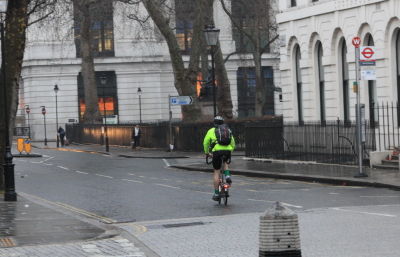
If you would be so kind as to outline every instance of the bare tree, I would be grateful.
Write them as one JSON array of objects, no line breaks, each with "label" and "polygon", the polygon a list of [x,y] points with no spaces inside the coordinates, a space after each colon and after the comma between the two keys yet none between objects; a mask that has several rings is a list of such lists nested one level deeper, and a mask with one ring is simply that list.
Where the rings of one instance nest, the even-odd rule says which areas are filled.
[{"label": "bare tree", "polygon": [[[165,40],[168,47],[175,80],[175,87],[179,95],[184,95],[196,97],[196,85],[199,72],[202,71],[203,77],[205,77],[207,72],[204,67],[207,65],[207,57],[203,31],[205,25],[212,21],[212,10],[213,0],[201,0],[197,1],[183,0],[168,1],[166,0],[139,0],[137,1],[123,1],[133,4],[143,4],[150,17]],[[186,22],[186,20],[191,20],[193,25],[191,29],[190,42],[190,52],[185,54],[189,54],[189,62],[186,68],[183,58],[182,51],[182,44],[189,43],[181,40],[178,41],[176,33],[178,26],[177,22],[178,18],[180,22]],[[201,105],[196,101],[193,105],[186,106],[182,106],[183,121],[195,121],[201,119]],[[224,94],[220,94],[218,100],[218,109],[220,113],[230,118],[232,117],[232,104],[230,96],[230,90],[226,90]],[[132,15],[129,17],[142,23],[149,21],[148,17],[139,17],[139,15]],[[180,15],[174,11],[181,8],[186,17],[177,17]],[[218,62],[217,58],[217,67],[224,66],[223,62]],[[229,85],[229,83],[224,82],[223,85]],[[216,55],[221,54],[219,49]],[[202,59],[202,65],[199,64]],[[224,68],[219,70],[226,70]]]},{"label": "bare tree", "polygon": [[262,55],[270,51],[271,46],[278,37],[277,30],[277,26],[275,21],[274,4],[274,0],[220,0],[223,9],[230,19],[232,24],[234,34],[239,37],[240,42],[236,52],[229,55],[241,53],[251,53],[255,67],[256,83],[255,116],[262,116],[266,107],[266,99],[267,89],[264,81],[262,67]]},{"label": "bare tree", "polygon": [[[5,67],[0,67],[3,69],[6,76],[6,82],[4,86],[3,79],[0,79],[1,88],[5,87],[8,95],[4,97],[4,91],[0,89],[0,153],[2,157],[4,156],[5,146],[5,130],[6,126],[4,121],[5,119],[5,115],[4,110],[6,105],[8,112],[8,122],[10,130],[10,135],[12,135],[12,130],[16,115],[18,106],[18,102],[19,84],[26,43],[26,34],[28,26],[46,18],[53,13],[56,0],[21,0],[17,1],[8,1],[8,6],[5,17],[5,49],[4,58]],[[3,176],[1,174],[0,178],[1,186],[3,185],[2,180]],[[6,102],[2,100],[6,98]],[[4,167],[0,166],[0,170]]]}]

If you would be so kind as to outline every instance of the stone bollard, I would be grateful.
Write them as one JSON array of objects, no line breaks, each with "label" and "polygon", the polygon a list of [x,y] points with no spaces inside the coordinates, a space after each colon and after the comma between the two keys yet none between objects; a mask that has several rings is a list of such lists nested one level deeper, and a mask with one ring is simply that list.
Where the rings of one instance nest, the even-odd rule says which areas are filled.
[{"label": "stone bollard", "polygon": [[276,257],[280,256],[293,257],[301,257],[300,238],[298,220],[297,214],[283,205],[279,202],[276,202],[272,208],[267,210],[263,216],[260,216],[259,250],[259,257]]}]

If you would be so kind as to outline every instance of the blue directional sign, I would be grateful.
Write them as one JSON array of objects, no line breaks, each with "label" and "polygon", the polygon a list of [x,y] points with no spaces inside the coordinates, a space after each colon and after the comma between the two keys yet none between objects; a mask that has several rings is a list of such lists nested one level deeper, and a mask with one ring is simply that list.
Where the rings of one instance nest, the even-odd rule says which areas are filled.
[{"label": "blue directional sign", "polygon": [[172,96],[171,95],[170,100],[171,105],[191,105],[193,101],[193,98],[190,96]]}]

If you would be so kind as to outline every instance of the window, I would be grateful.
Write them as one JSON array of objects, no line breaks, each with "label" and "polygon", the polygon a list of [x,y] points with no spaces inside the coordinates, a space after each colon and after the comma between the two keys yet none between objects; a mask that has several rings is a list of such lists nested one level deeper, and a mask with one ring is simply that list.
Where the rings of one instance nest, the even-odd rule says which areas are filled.
[{"label": "window", "polygon": [[[113,22],[113,6],[112,1],[102,1],[94,5],[90,9],[91,17],[91,26],[90,28],[92,53],[94,57],[105,57],[114,56],[114,45]],[[78,58],[81,57],[81,44],[80,40],[81,36],[80,19],[77,11],[74,7],[74,31],[75,37],[76,55]]]},{"label": "window", "polygon": [[301,56],[300,47],[296,44],[294,51],[294,55],[295,61],[294,66],[295,64],[295,70],[296,88],[297,100],[298,118],[299,124],[303,124],[303,107],[302,103],[303,99],[302,92],[302,81],[300,63]]},{"label": "window", "polygon": [[295,0],[291,0],[291,2],[289,3],[291,3],[290,7],[296,7],[297,5],[297,1]]},{"label": "window", "polygon": [[[239,67],[237,71],[238,102],[238,117],[250,117],[254,116],[255,112],[256,83],[256,76],[254,67]],[[271,66],[266,66],[262,68],[263,76],[264,80],[264,84],[266,88],[266,96],[265,94],[266,102],[263,112],[264,115],[274,115],[274,93],[273,74],[273,70]]]},{"label": "window", "polygon": [[316,55],[317,60],[318,80],[319,103],[320,117],[321,124],[325,123],[326,119],[325,104],[325,81],[324,68],[322,64],[323,51],[322,44],[319,40],[316,45],[317,57]]},{"label": "window", "polygon": [[[96,72],[96,81],[98,97],[98,105],[99,111],[101,116],[104,116],[104,111],[107,116],[112,115],[117,115],[118,113],[117,89],[116,84],[116,76],[114,71],[104,71],[100,72]],[[85,103],[85,99],[83,83],[83,78],[80,72],[78,78],[78,87],[79,109],[79,116],[81,120],[86,109]],[[106,83],[104,87],[101,83],[100,80],[101,76],[106,78]]]},{"label": "window", "polygon": [[194,5],[193,1],[189,0],[175,0],[176,23],[176,36],[179,46],[183,54],[189,54],[191,49],[193,33],[194,9]]},{"label": "window", "polygon": [[342,89],[343,103],[342,101],[343,107],[343,117],[345,122],[349,122],[350,120],[350,116],[349,95],[349,69],[347,61],[347,48],[345,39],[342,39],[340,45],[340,55],[342,72],[342,76],[341,81],[342,79]]},{"label": "window", "polygon": [[236,51],[242,53],[250,53],[255,50],[254,45],[246,34],[250,35],[252,39],[253,38],[259,40],[259,44],[261,49],[265,47],[266,48],[265,53],[271,52],[268,44],[269,40],[269,5],[268,1],[252,0],[232,0],[232,17],[240,29],[235,26],[232,26],[232,32],[236,47]]}]

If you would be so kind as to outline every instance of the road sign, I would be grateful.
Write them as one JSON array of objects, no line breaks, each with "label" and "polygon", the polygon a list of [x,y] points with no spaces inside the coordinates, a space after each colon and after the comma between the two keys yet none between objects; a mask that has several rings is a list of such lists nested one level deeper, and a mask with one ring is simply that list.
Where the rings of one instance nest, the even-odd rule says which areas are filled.
[{"label": "road sign", "polygon": [[352,39],[352,43],[355,48],[359,48],[361,43],[361,38],[359,37],[355,37]]},{"label": "road sign", "polygon": [[173,105],[191,105],[193,101],[193,98],[190,96],[171,96],[170,99],[170,103]]}]

